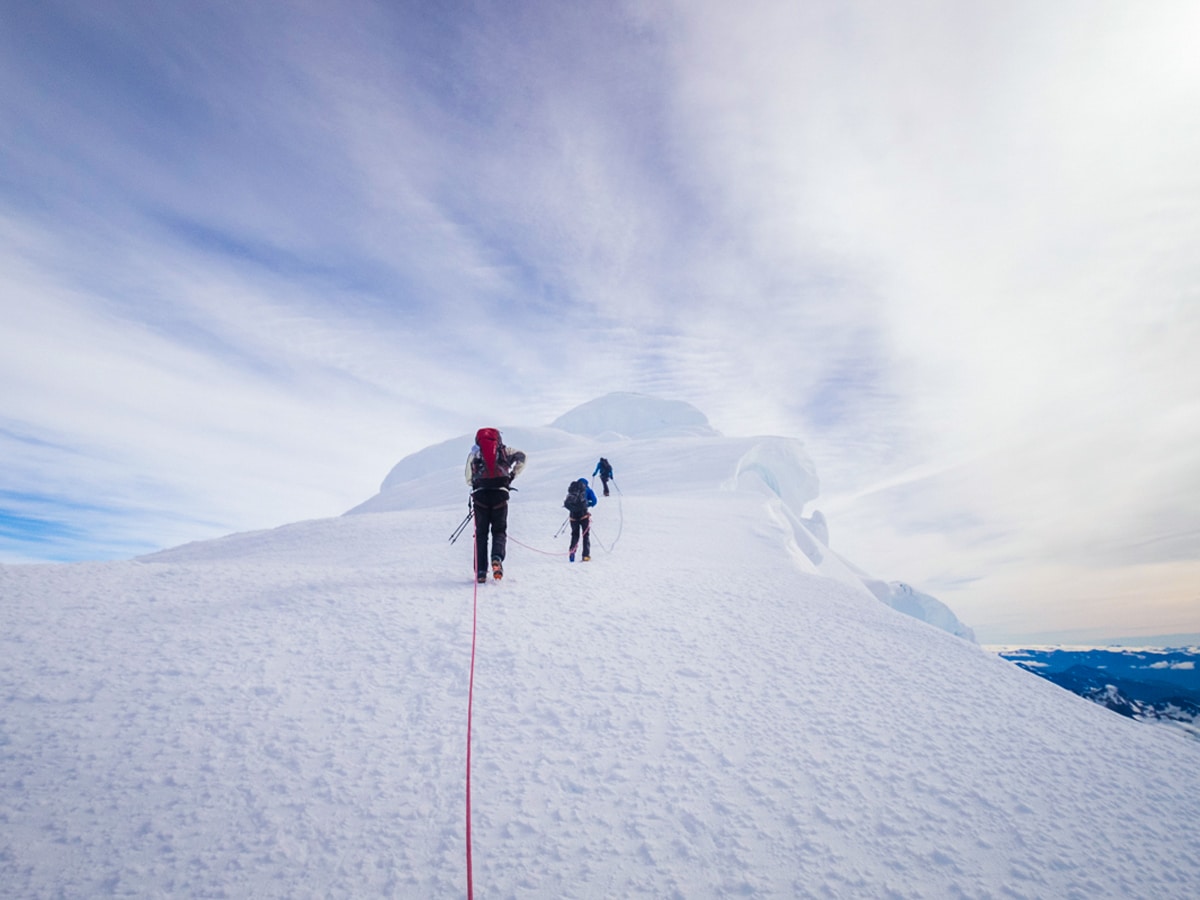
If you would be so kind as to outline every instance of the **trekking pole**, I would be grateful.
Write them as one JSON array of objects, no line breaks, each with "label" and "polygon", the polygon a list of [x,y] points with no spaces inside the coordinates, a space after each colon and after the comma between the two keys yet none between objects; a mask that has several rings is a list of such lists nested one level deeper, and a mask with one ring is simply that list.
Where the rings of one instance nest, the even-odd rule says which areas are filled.
[{"label": "trekking pole", "polygon": [[467,524],[473,517],[473,508],[470,508],[468,514],[455,530],[449,539],[450,544],[454,544],[465,528]]},{"label": "trekking pole", "polygon": [[554,536],[555,539],[563,532],[567,525],[570,517],[568,516],[564,521]]}]

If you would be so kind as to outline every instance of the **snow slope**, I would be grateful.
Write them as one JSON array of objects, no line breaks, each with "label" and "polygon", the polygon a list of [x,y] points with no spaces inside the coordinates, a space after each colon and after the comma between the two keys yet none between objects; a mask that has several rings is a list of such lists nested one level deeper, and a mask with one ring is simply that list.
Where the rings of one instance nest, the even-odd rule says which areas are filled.
[{"label": "snow slope", "polygon": [[[803,509],[819,496],[819,484],[815,468],[799,440],[777,437],[725,438],[712,429],[703,413],[687,403],[618,392],[584,403],[543,428],[501,428],[506,445],[526,451],[531,459],[517,486],[521,497],[553,504],[562,501],[568,481],[590,476],[601,455],[613,462],[618,484],[659,495],[685,490],[752,491],[775,500],[768,513],[792,531],[789,549],[805,571],[832,577],[892,607],[973,642],[975,634],[940,601],[900,583],[888,584],[866,573],[831,550],[827,521],[819,510],[805,518]],[[474,438],[464,435],[424,449],[400,461],[385,479],[378,494],[349,512],[356,514],[462,503],[465,515],[464,461]]]},{"label": "snow slope", "polygon": [[[827,558],[816,564],[797,538],[798,511],[741,475],[712,484],[711,459],[746,456],[736,441],[659,437],[678,451],[651,476],[642,474],[634,438],[608,440],[621,492],[599,502],[593,562],[566,563],[560,488],[595,464],[586,439],[533,456],[512,507],[506,580],[479,587],[472,758],[474,880],[477,897],[1197,897],[1200,888],[1200,746],[1114,715],[948,633],[889,608]],[[394,483],[394,508],[224,538],[121,563],[0,567],[0,892],[6,896],[455,897],[465,895],[465,752],[474,601],[469,543],[446,541],[465,511],[458,485],[435,503],[432,469]],[[454,448],[456,478],[467,448]]]}]

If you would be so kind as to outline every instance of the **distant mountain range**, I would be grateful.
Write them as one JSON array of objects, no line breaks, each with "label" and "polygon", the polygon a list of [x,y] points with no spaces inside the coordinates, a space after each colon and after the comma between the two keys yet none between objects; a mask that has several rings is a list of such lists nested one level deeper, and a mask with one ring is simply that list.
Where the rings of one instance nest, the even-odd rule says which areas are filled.
[{"label": "distant mountain range", "polygon": [[1000,655],[1074,693],[1127,717],[1172,726],[1200,741],[1200,648],[1142,649],[1108,647],[1098,648],[1070,648],[1057,647],[1002,650]]}]

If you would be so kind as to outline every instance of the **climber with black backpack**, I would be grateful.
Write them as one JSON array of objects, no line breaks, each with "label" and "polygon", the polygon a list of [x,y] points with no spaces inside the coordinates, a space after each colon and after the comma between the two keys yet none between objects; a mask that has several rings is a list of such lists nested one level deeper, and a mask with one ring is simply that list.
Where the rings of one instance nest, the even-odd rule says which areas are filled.
[{"label": "climber with black backpack", "polygon": [[578,544],[582,536],[582,561],[590,561],[590,514],[589,509],[597,504],[597,498],[584,477],[570,483],[563,505],[568,511],[571,525],[571,541],[569,551],[569,560],[573,563]]},{"label": "climber with black backpack", "polygon": [[492,574],[497,581],[503,577],[503,563],[506,553],[506,535],[509,492],[511,483],[524,467],[526,460],[525,453],[504,445],[499,431],[494,428],[480,428],[475,435],[475,443],[467,459],[465,477],[472,490],[471,507],[475,522],[475,569],[477,582],[486,582],[488,558],[488,535],[490,530],[492,544],[490,557]]}]

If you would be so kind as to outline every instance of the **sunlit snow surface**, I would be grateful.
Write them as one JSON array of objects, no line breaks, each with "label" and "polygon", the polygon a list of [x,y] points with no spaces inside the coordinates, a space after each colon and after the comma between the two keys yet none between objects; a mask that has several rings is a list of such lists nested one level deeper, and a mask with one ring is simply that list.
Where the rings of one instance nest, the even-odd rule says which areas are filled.
[{"label": "sunlit snow surface", "polygon": [[[1200,746],[1113,715],[961,639],[881,604],[844,563],[803,546],[802,511],[721,463],[742,460],[754,445],[713,436],[606,440],[620,489],[596,507],[593,561],[567,564],[561,496],[570,477],[589,476],[596,459],[591,439],[570,435],[555,447],[506,428],[506,438],[531,454],[511,511],[506,579],[479,587],[472,774],[474,882],[477,897],[1197,897],[1200,885]],[[468,446],[447,446],[445,468],[398,479],[368,505],[382,510],[194,544],[132,562],[0,568],[0,893],[5,896],[458,897],[466,893],[465,760],[473,601],[469,535],[452,546],[447,539],[466,511],[461,471]],[[794,473],[794,499],[808,478]]]},{"label": "sunlit snow surface", "polygon": [[[659,496],[684,491],[750,491],[772,499],[767,514],[791,531],[790,549],[803,570],[832,577],[899,610],[973,642],[975,634],[940,601],[900,582],[884,583],[831,551],[827,523],[819,510],[805,510],[820,495],[816,469],[800,441],[781,437],[724,438],[712,429],[703,413],[688,404],[629,393],[613,393],[578,406],[545,428],[503,428],[504,443],[527,452],[531,459],[517,486],[520,497],[554,503],[560,501],[570,480],[590,476],[601,455],[613,462],[617,481],[628,491]],[[460,502],[466,508],[462,472],[471,437],[462,436],[422,450],[398,463],[385,479],[379,493],[350,512],[357,513],[420,508]]]}]

